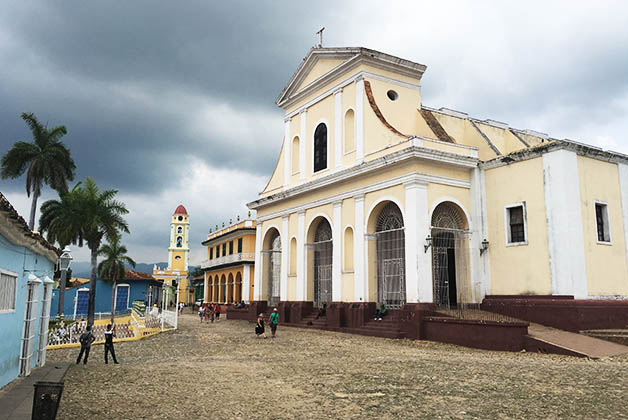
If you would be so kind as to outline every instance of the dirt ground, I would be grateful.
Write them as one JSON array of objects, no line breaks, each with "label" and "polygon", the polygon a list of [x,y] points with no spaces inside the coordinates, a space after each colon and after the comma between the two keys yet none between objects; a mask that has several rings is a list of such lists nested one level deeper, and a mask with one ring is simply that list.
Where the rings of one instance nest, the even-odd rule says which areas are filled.
[{"label": "dirt ground", "polygon": [[[628,357],[597,360],[526,353],[489,352],[430,342],[384,339],[279,326],[277,339],[255,339],[253,323],[223,320],[214,324],[200,324],[197,317],[187,314],[180,319],[180,329],[135,342],[115,344],[120,365],[103,364],[103,346],[94,346],[88,365],[73,365],[67,374],[58,419],[190,419],[203,418],[226,419],[362,419],[369,418],[386,419],[409,418],[447,419],[563,418],[600,419],[628,418]],[[77,349],[48,351],[48,360],[75,360]]]}]

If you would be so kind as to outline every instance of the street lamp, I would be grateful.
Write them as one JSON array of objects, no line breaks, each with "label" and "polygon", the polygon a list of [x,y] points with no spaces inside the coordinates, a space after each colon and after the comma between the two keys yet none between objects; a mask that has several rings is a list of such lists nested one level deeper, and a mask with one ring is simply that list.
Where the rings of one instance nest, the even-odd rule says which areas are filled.
[{"label": "street lamp", "polygon": [[61,255],[59,258],[59,269],[61,272],[61,277],[59,289],[59,300],[58,315],[62,321],[64,314],[64,297],[66,285],[67,272],[73,259],[70,248],[67,245],[63,250]]}]

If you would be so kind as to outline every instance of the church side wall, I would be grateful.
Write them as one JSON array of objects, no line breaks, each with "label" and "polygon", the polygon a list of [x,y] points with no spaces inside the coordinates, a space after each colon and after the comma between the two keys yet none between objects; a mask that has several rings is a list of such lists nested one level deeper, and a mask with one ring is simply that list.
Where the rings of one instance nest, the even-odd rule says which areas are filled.
[{"label": "church side wall", "polygon": [[[588,291],[589,296],[610,296],[617,295],[628,296],[628,269],[626,265],[626,247],[624,231],[625,227],[623,218],[618,166],[615,164],[579,155],[577,159],[581,202],[582,220]],[[607,207],[610,230],[610,242],[606,243],[598,241],[595,208],[595,202],[605,203]]]},{"label": "church side wall", "polygon": [[[505,295],[514,294],[548,295],[552,293],[550,273],[543,176],[543,164],[541,157],[487,170],[485,174],[489,248],[490,262],[491,294]],[[507,245],[506,206],[525,202],[526,243],[518,245]]]}]

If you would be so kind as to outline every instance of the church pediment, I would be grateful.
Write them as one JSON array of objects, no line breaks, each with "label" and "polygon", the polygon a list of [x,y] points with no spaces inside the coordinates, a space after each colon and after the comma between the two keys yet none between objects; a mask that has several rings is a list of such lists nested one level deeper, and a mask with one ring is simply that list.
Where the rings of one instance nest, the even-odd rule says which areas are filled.
[{"label": "church pediment", "polygon": [[364,63],[419,79],[425,70],[426,66],[376,51],[364,48],[319,48],[315,47],[310,50],[289,81],[277,99],[276,104],[281,107],[286,107],[291,103],[302,98],[322,86],[339,77],[359,65]]}]

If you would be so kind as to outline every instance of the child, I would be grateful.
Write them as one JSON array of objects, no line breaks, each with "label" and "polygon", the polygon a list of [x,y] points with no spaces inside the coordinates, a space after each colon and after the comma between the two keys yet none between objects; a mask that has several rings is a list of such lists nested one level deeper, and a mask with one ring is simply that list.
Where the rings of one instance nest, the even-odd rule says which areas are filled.
[{"label": "child", "polygon": [[264,335],[263,336],[265,340],[267,337],[265,333],[264,322],[263,317],[263,313],[260,313],[258,316],[256,325],[255,330],[256,336],[258,339],[260,335]]}]

